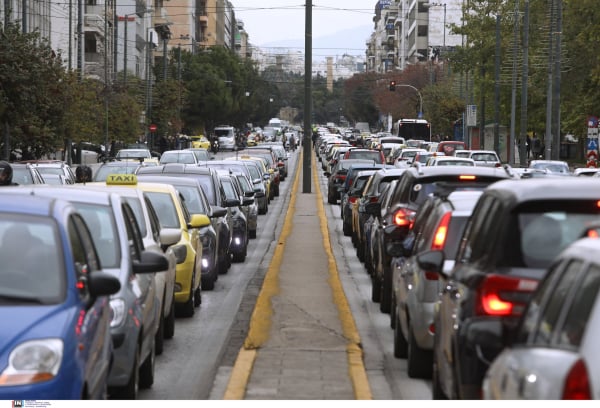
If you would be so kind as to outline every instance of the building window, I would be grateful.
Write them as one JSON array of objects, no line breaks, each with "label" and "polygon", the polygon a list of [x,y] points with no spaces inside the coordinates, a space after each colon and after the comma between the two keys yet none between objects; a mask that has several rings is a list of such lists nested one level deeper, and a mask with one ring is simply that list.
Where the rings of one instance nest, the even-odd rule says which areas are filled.
[{"label": "building window", "polygon": [[420,37],[427,37],[428,35],[428,25],[419,25],[417,28],[417,35]]}]

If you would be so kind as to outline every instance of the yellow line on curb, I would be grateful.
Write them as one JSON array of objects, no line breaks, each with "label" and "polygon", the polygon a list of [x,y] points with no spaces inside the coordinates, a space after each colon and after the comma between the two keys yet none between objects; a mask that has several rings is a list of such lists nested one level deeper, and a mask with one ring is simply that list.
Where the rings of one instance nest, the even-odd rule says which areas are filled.
[{"label": "yellow line on curb", "polygon": [[235,362],[223,400],[243,400],[257,353],[256,349],[260,348],[268,339],[271,327],[273,311],[271,301],[272,297],[279,293],[279,281],[278,276],[284,253],[286,240],[292,230],[296,199],[300,176],[300,166],[303,157],[301,150],[296,169],[296,173],[290,196],[290,202],[281,233],[270,264],[265,276],[261,290],[251,317],[248,334]]},{"label": "yellow line on curb", "polygon": [[354,391],[355,399],[360,400],[372,400],[372,395],[368,379],[364,365],[360,336],[357,329],[340,280],[336,261],[332,251],[327,220],[323,203],[323,199],[318,180],[318,176],[313,155],[312,162],[314,183],[316,187],[317,201],[317,207],[324,244],[324,248],[328,257],[329,282],[332,289],[334,302],[337,306],[344,335],[348,340],[347,353],[349,369],[349,373]]}]

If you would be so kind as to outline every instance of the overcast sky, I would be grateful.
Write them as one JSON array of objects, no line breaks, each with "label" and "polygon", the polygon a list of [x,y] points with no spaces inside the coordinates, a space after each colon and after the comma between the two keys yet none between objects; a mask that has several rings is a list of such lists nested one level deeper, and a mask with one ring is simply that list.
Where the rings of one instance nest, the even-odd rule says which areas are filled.
[{"label": "overcast sky", "polygon": [[[249,40],[253,45],[260,46],[275,41],[291,39],[303,39],[305,35],[305,0],[230,0],[234,6],[236,18],[243,21],[245,29],[249,36]],[[312,0],[313,9],[312,16],[312,35],[313,39],[356,27],[368,25],[373,25],[374,8],[377,0]],[[365,48],[363,40],[356,48]]]}]

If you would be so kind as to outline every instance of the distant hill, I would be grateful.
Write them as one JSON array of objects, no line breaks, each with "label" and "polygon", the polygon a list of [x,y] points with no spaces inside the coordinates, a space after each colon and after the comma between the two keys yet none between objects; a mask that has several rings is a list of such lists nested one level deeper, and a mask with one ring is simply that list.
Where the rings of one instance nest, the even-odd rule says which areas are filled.
[{"label": "distant hill", "polygon": [[[340,56],[344,54],[352,55],[365,56],[366,44],[373,30],[372,25],[366,25],[364,26],[359,26],[353,29],[343,30],[330,35],[317,38],[313,38],[313,60],[324,59],[328,56]],[[257,46],[261,48],[282,48],[304,50],[305,42],[304,38],[295,39],[276,41],[265,43]]]}]

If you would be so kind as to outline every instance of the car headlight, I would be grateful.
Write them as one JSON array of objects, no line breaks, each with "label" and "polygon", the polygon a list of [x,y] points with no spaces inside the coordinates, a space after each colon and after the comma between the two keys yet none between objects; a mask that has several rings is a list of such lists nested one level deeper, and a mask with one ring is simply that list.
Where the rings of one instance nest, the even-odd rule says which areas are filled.
[{"label": "car headlight", "polygon": [[111,299],[110,304],[112,312],[112,317],[110,325],[111,329],[112,328],[120,326],[123,322],[126,316],[125,309],[125,303],[123,299],[118,298],[116,299]]},{"label": "car headlight", "polygon": [[56,376],[60,368],[64,351],[64,344],[62,340],[57,338],[31,340],[20,344],[11,351],[6,369],[0,374],[0,386],[10,386],[36,383],[50,380]]},{"label": "car headlight", "polygon": [[178,264],[183,263],[185,260],[187,256],[187,246],[185,245],[176,245],[172,247],[172,248],[175,255],[177,265]]}]

